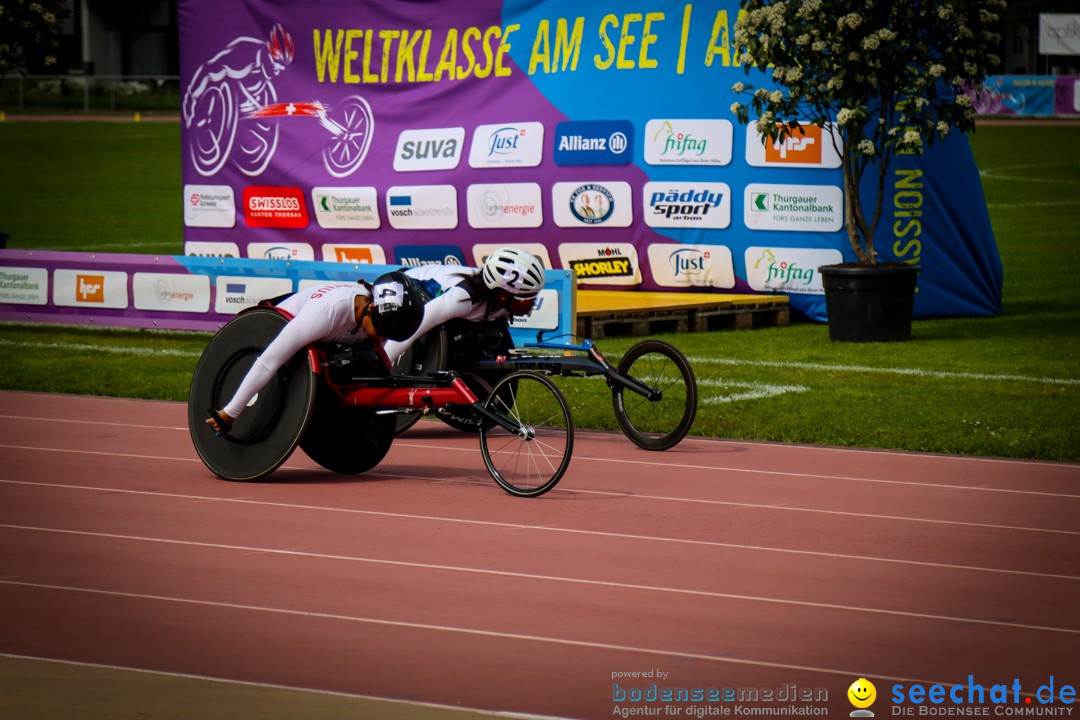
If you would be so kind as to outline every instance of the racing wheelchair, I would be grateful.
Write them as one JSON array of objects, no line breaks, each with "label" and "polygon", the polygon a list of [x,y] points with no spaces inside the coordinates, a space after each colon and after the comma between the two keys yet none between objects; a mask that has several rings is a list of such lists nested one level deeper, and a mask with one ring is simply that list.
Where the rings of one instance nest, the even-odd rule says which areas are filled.
[{"label": "racing wheelchair", "polygon": [[[604,378],[610,391],[615,418],[626,437],[643,449],[660,451],[674,447],[688,434],[696,415],[698,395],[696,377],[686,356],[672,344],[658,339],[648,339],[634,345],[622,356],[617,366],[608,361],[593,341],[565,335],[545,340],[542,332],[537,332],[537,341],[516,349],[506,320],[479,322],[456,320],[434,329],[416,341],[401,357],[395,367],[395,372],[429,373],[441,370],[455,371],[478,397],[497,397],[513,387],[515,373],[527,371],[547,376]],[[459,406],[450,405],[437,408],[404,408],[399,414],[395,430],[400,434],[417,422],[423,414],[434,413],[436,417],[458,430],[475,433],[481,430],[482,419],[472,413],[462,413]]]},{"label": "racing wheelchair", "polygon": [[479,396],[455,370],[438,369],[423,375],[392,374],[385,371],[369,341],[352,347],[317,342],[292,357],[250,403],[226,436],[220,436],[204,422],[208,412],[227,404],[254,361],[288,322],[287,316],[274,306],[262,305],[246,309],[219,330],[209,342],[195,368],[189,392],[188,417],[190,435],[199,457],[212,472],[225,480],[252,481],[263,479],[283,464],[298,446],[320,466],[337,473],[358,474],[371,469],[384,459],[392,444],[398,419],[410,412],[450,410],[478,432],[481,452],[488,474],[509,494],[532,498],[551,490],[564,475],[573,453],[574,427],[568,403],[559,388],[543,374],[523,369],[505,373]]}]

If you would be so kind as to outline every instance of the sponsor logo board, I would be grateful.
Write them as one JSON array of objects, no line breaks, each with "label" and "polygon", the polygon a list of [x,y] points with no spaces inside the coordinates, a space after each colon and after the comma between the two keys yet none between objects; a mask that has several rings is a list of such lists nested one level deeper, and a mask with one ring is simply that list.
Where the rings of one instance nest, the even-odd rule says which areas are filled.
[{"label": "sponsor logo board", "polygon": [[834,264],[842,262],[842,253],[836,249],[812,249],[777,247],[748,247],[745,252],[745,260],[748,283],[752,289],[759,291],[793,294],[824,294],[818,269],[822,265]]},{"label": "sponsor logo board", "polygon": [[290,243],[286,242],[276,243],[260,243],[252,242],[247,245],[248,258],[255,259],[290,260],[315,260],[313,247],[305,243]]},{"label": "sponsor logo board", "polygon": [[763,146],[761,134],[752,126],[748,126],[746,137],[745,159],[750,166],[758,167],[839,168],[841,163],[837,148],[842,146],[842,140],[837,130],[831,124],[827,129],[811,125],[804,125],[791,136],[780,142],[767,141]]},{"label": "sponsor logo board", "polygon": [[390,225],[396,229],[452,229],[457,227],[458,223],[456,186],[451,185],[424,185],[420,186],[393,186],[386,191],[386,209]]},{"label": "sponsor logo board", "polygon": [[506,183],[504,184],[479,184],[469,185],[467,189],[467,214],[469,225],[475,228],[495,228],[540,227],[542,223],[542,202],[540,185],[535,183]]},{"label": "sponsor logo board", "polygon": [[123,309],[128,307],[127,272],[112,271],[57,269],[53,275],[53,303],[58,306],[77,307],[89,307]]},{"label": "sponsor logo board", "polygon": [[470,149],[469,166],[476,168],[503,167],[535,167],[541,163],[543,150],[544,126],[539,122],[525,122],[485,125],[478,126],[474,132]]},{"label": "sponsor logo board", "polygon": [[[541,262],[546,269],[553,269],[555,265],[552,264],[547,247],[539,243],[528,243],[514,242],[512,246],[526,251],[536,256]],[[482,266],[489,255],[497,249],[508,246],[506,242],[502,243],[476,243],[472,248],[474,265],[478,267]]]},{"label": "sponsor logo board", "polygon": [[711,287],[729,289],[735,287],[735,277],[731,250],[727,246],[717,245],[695,245],[656,243],[648,247],[649,266],[655,282],[662,287]]},{"label": "sponsor logo board", "polygon": [[608,121],[565,121],[558,124],[555,128],[553,158],[557,165],[613,165],[628,164],[633,158],[633,125],[627,120],[610,120]]},{"label": "sponsor logo board", "polygon": [[416,267],[426,265],[465,265],[465,260],[462,251],[457,245],[433,245],[429,246],[399,245],[394,248],[395,263],[408,267]]},{"label": "sponsor logo board", "polygon": [[611,243],[605,244],[583,243],[561,243],[558,250],[562,266],[574,271],[577,283],[604,285],[637,285],[642,281],[636,248],[630,243]]},{"label": "sponsor logo board", "polygon": [[135,272],[132,278],[132,296],[134,307],[140,310],[153,310],[171,312],[191,312],[204,313],[209,310],[211,297],[209,276],[201,275],[170,273],[153,273]]},{"label": "sponsor logo board", "polygon": [[460,161],[463,148],[465,131],[463,127],[452,128],[417,129],[401,131],[395,151],[393,166],[395,171],[402,172],[451,169],[456,168]]},{"label": "sponsor logo board", "polygon": [[362,264],[386,264],[385,253],[381,246],[370,244],[325,244],[321,246],[323,261]]},{"label": "sponsor logo board", "polygon": [[646,224],[652,227],[684,227],[722,229],[730,225],[730,187],[725,183],[651,182],[647,182],[643,189],[643,211]]},{"label": "sponsor logo board", "polygon": [[654,119],[647,122],[645,131],[644,156],[646,163],[654,165],[684,164],[689,165],[728,165],[732,160],[733,126],[730,121],[721,119],[684,119],[676,120]]},{"label": "sponsor logo board", "polygon": [[563,182],[555,183],[552,188],[552,215],[556,224],[561,227],[629,227],[633,219],[630,183],[620,181],[611,182]]},{"label": "sponsor logo board", "polygon": [[272,298],[293,292],[293,280],[286,278],[267,278],[236,276],[217,276],[214,309],[218,314],[235,314],[247,307],[255,305],[262,300]]},{"label": "sponsor logo board", "polygon": [[235,198],[232,186],[218,185],[185,184],[183,189],[184,201],[184,224],[188,227],[206,227],[229,228],[234,227],[236,218]]},{"label": "sponsor logo board", "polygon": [[533,310],[528,316],[511,318],[510,325],[514,328],[533,330],[553,330],[558,327],[559,317],[559,292],[549,289],[542,289],[538,295]]},{"label": "sponsor logo board", "polygon": [[242,257],[237,243],[224,242],[186,241],[184,245],[184,254],[189,256],[206,257],[228,257],[237,258]]},{"label": "sponsor logo board", "polygon": [[286,186],[246,186],[243,191],[243,205],[246,225],[250,227],[303,228],[309,224],[307,208],[302,191],[298,187]]},{"label": "sponsor logo board", "polygon": [[744,192],[744,223],[750,230],[769,230],[815,232],[831,232],[840,230],[843,226],[844,203],[842,189],[836,186],[748,184]]},{"label": "sponsor logo board", "polygon": [[320,227],[330,229],[379,229],[381,222],[377,205],[377,190],[373,187],[313,187],[311,191],[312,203],[316,219]]},{"label": "sponsor logo board", "polygon": [[42,268],[0,267],[0,303],[22,304],[29,305],[46,305],[48,301],[48,270]]}]

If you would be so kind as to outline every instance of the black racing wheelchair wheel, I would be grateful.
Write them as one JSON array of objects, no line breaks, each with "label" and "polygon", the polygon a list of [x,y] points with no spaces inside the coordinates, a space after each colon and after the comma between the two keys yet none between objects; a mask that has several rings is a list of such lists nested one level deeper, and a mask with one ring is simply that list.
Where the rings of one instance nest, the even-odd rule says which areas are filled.
[{"label": "black racing wheelchair wheel", "polygon": [[616,370],[622,375],[632,377],[662,393],[661,399],[651,400],[631,390],[618,386],[614,388],[612,398],[615,416],[624,433],[632,442],[647,450],[665,450],[674,446],[687,435],[695,418],[697,406],[697,383],[689,361],[676,347],[662,340],[650,339],[633,346],[622,358]]},{"label": "black racing wheelchair wheel", "polygon": [[510,494],[522,497],[535,497],[547,492],[556,485],[566,471],[572,456],[574,440],[574,427],[568,403],[559,388],[547,377],[532,371],[519,371],[507,375],[496,383],[484,403],[485,408],[510,420],[518,431],[512,432],[486,419],[480,426],[481,451],[486,466],[495,481]]},{"label": "black racing wheelchair wheel", "polygon": [[223,327],[210,341],[196,365],[189,392],[188,413],[189,430],[195,449],[208,468],[221,478],[236,481],[253,481],[265,477],[285,462],[298,445],[310,422],[316,396],[316,376],[309,367],[306,353],[299,353],[281,368],[235,421],[227,437],[220,437],[205,423],[210,411],[222,408],[227,404],[254,361],[277,335],[288,321],[271,307],[257,307],[243,312]]},{"label": "black racing wheelchair wheel", "polygon": [[378,413],[375,408],[356,407],[343,404],[333,392],[321,384],[312,417],[299,447],[314,461],[326,469],[343,474],[359,474],[371,469],[380,463],[390,449],[394,436],[396,415]]}]

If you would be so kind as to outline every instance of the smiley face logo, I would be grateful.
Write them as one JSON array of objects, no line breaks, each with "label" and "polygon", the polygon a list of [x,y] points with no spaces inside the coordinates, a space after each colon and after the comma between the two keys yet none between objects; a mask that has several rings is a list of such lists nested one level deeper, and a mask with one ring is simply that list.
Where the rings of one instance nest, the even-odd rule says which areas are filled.
[{"label": "smiley face logo", "polygon": [[875,702],[876,698],[876,688],[871,682],[864,678],[860,678],[848,688],[847,696],[849,700],[854,707],[861,709],[867,708]]}]

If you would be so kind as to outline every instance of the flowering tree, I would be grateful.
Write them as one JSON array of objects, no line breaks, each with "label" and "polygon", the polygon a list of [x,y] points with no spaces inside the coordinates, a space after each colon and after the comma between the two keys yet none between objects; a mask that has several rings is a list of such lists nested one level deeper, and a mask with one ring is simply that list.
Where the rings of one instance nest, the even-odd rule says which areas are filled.
[{"label": "flowering tree", "polygon": [[[771,74],[776,90],[736,82],[732,91],[749,97],[747,104],[736,102],[730,108],[742,124],[749,124],[752,109],[763,142],[784,142],[789,136],[802,134],[801,124],[837,130],[842,146],[835,147],[842,162],[845,197],[845,229],[860,264],[875,264],[874,233],[881,216],[887,167],[895,153],[916,152],[955,129],[963,134],[974,130],[975,111],[963,88],[980,87],[987,73],[1001,61],[993,52],[1000,42],[998,27],[1006,0],[744,0],[735,31],[735,44],[743,50],[740,61],[749,75],[752,67]],[[877,199],[872,213],[867,215],[860,200],[860,182],[867,167],[877,163]]]},{"label": "flowering tree", "polygon": [[27,67],[37,65],[48,66],[55,65],[58,42],[55,37],[61,22],[71,13],[64,0],[7,0],[0,4],[0,80],[13,70],[25,71]]}]

